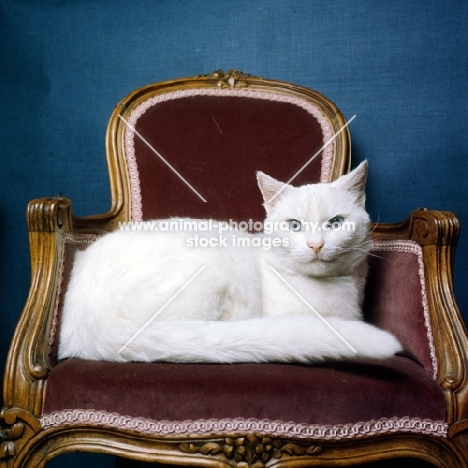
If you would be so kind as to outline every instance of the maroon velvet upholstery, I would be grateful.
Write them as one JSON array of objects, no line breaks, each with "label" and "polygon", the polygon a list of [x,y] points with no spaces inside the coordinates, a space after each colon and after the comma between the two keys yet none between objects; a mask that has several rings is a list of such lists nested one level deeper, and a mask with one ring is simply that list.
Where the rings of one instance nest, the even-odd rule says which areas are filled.
[{"label": "maroon velvet upholstery", "polygon": [[413,242],[376,242],[369,258],[369,272],[366,286],[364,310],[367,320],[395,334],[399,339],[408,354],[424,366],[427,371],[435,378],[437,374],[437,363],[433,345],[431,328],[427,309],[425,317],[426,298],[425,294],[424,273],[422,267],[422,253],[419,247]]},{"label": "maroon velvet upholstery", "polygon": [[92,235],[75,238],[71,236],[65,235],[63,248],[62,263],[60,266],[59,281],[59,287],[57,293],[55,308],[53,317],[49,341],[49,358],[53,366],[57,363],[60,329],[60,317],[67,288],[73,266],[74,257],[77,250],[81,250],[85,249],[87,245],[95,240],[96,236]]},{"label": "maroon velvet upholstery", "polygon": [[290,422],[309,425],[336,426],[375,420],[407,417],[441,422],[446,418],[443,392],[420,365],[404,357],[395,357],[384,361],[359,361],[348,363],[336,363],[325,366],[307,366],[280,364],[237,364],[233,365],[120,363],[96,362],[76,359],[63,362],[55,367],[48,380],[44,408],[46,414],[74,409],[95,410],[158,421],[173,422],[232,419],[238,418]]},{"label": "maroon velvet upholstery", "polygon": [[[202,218],[245,220],[264,220],[264,213],[261,196],[257,186],[255,172],[260,170],[286,183],[325,143],[322,129],[316,118],[302,108],[292,103],[232,96],[190,96],[157,103],[136,120],[135,130],[173,166],[208,202],[203,202],[148,146],[138,135],[133,136],[134,148],[140,183],[143,219],[150,219],[174,216],[186,216]],[[320,181],[321,153],[294,181],[295,185]]]}]

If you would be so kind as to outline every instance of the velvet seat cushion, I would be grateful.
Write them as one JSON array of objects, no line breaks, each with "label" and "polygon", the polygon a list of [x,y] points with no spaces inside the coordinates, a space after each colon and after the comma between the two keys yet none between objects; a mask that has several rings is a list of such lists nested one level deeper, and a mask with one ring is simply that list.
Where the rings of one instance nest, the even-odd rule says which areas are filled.
[{"label": "velvet seat cushion", "polygon": [[[74,359],[62,362],[53,368],[47,382],[42,421],[44,426],[58,424],[85,424],[101,422],[126,428],[134,427],[156,433],[182,434],[186,431],[203,434],[227,424],[227,434],[240,424],[245,429],[252,426],[257,431],[264,429],[268,432],[293,432],[297,435],[320,438],[362,436],[370,432],[419,431],[442,435],[446,432],[444,395],[441,389],[420,364],[406,357],[396,356],[385,361],[361,360],[317,366],[281,364],[232,364],[113,363]],[[373,421],[370,428],[365,422]]]},{"label": "velvet seat cushion", "polygon": [[[101,424],[146,431],[155,434],[220,434],[222,427],[226,434],[252,432],[320,438],[360,437],[375,432],[414,431],[444,436],[447,431],[445,402],[443,392],[437,383],[437,361],[431,350],[432,332],[428,318],[421,248],[410,241],[375,242],[371,258],[364,309],[368,320],[395,333],[404,345],[405,353],[384,361],[358,360],[318,366],[307,366],[288,364],[235,364],[231,365],[148,363],[114,363],[73,359],[56,363],[60,305],[71,268],[70,260],[62,265],[64,281],[59,291],[51,344],[53,368],[47,381],[42,420],[44,427],[65,424]],[[75,239],[70,237],[65,244],[64,258],[71,259],[76,248],[84,248],[92,239]]]}]

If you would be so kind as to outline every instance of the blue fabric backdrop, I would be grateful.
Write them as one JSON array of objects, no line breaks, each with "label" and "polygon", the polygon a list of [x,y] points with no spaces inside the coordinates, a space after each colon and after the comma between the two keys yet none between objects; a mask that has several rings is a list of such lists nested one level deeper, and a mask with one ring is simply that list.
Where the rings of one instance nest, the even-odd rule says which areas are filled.
[{"label": "blue fabric backdrop", "polygon": [[[0,0],[1,99],[0,232],[1,313],[0,320],[0,364],[4,361],[13,330],[26,299],[29,285],[29,255],[24,215],[27,202],[34,197],[63,195],[72,199],[75,212],[82,215],[107,211],[110,200],[103,141],[108,117],[116,103],[131,90],[151,82],[233,68],[261,76],[289,81],[316,89],[335,101],[347,118],[358,115],[351,125],[354,164],[367,157],[369,164],[368,207],[374,220],[393,222],[406,218],[411,210],[421,206],[455,212],[463,222],[468,222],[468,133],[466,128],[468,113],[468,1],[396,0],[392,1],[238,0],[134,0],[14,1]],[[455,276],[456,295],[464,317],[468,319],[467,267],[468,235],[462,231],[457,257]]]}]

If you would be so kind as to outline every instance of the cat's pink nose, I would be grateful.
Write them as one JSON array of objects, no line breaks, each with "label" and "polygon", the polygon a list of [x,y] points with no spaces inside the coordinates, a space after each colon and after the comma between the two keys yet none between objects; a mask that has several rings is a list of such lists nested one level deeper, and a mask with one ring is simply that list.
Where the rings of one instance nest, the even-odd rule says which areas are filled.
[{"label": "cat's pink nose", "polygon": [[324,242],[322,241],[318,241],[312,242],[314,241],[308,241],[307,244],[316,254],[318,254],[324,245]]}]

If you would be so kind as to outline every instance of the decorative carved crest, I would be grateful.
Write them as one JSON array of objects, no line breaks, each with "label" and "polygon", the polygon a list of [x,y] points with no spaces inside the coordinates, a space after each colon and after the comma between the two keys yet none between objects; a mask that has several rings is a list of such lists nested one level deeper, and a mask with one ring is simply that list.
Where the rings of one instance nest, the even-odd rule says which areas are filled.
[{"label": "decorative carved crest", "polygon": [[228,70],[226,73],[222,70],[217,70],[212,73],[208,75],[203,75],[203,77],[215,79],[218,79],[217,86],[221,88],[243,88],[248,87],[248,82],[247,82],[249,78],[262,79],[261,77],[255,76],[248,74],[235,70]]},{"label": "decorative carved crest", "polygon": [[285,441],[281,439],[267,438],[257,435],[247,435],[246,437],[230,438],[225,438],[223,442],[189,443],[180,444],[179,449],[185,453],[197,453],[214,456],[222,454],[229,460],[231,460],[231,465],[236,468],[264,468],[266,463],[273,458],[278,459],[285,454],[292,456],[311,455],[319,454],[322,450],[320,446],[303,443]]}]

